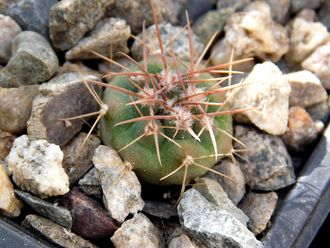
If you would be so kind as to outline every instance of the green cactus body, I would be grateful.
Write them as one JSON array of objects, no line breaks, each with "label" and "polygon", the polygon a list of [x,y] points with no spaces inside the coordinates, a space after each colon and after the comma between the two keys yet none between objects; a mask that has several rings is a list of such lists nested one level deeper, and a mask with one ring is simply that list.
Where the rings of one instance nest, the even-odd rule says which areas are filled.
[{"label": "green cactus body", "polygon": [[[116,126],[116,124],[123,121],[150,115],[150,105],[140,103],[127,105],[135,101],[140,99],[135,96],[129,95],[112,88],[107,88],[104,93],[103,102],[108,105],[109,110],[101,121],[100,129],[103,142],[117,150],[124,161],[130,162],[139,178],[149,183],[158,184],[182,184],[185,170],[182,168],[175,173],[163,180],[161,178],[176,170],[189,155],[195,163],[210,168],[222,157],[220,155],[215,159],[214,145],[208,131],[205,129],[199,137],[200,141],[196,140],[191,134],[184,130],[180,130],[174,137],[175,131],[175,120],[171,119],[164,119],[154,120],[158,131],[157,138],[159,146],[160,162],[155,144],[155,135],[145,135],[147,126],[151,121],[138,121]],[[217,145],[217,150],[218,154],[226,154],[230,152],[232,143],[230,136],[232,133],[232,120],[230,115],[212,117],[212,121],[214,134]],[[137,93],[142,91],[132,84],[132,77],[122,76],[115,76],[109,84]],[[158,57],[153,57],[148,59],[147,67],[149,73],[160,75],[164,74],[164,70],[162,60]],[[173,101],[178,101],[183,93],[182,85],[176,85],[173,90],[158,95],[159,100]],[[186,183],[199,176],[205,174],[207,170],[199,166],[192,165],[187,168]],[[165,109],[159,104],[154,103],[152,107],[153,114],[158,116],[173,115],[170,110]],[[175,77],[178,69],[183,76],[188,71],[187,67],[182,65],[173,67],[173,59],[167,58],[168,64]],[[223,102],[224,98],[223,93],[206,95],[203,100],[211,102]],[[193,118],[191,126],[195,134],[199,133],[203,127],[202,123]],[[205,91],[213,85],[209,83],[199,83],[194,86],[199,93]],[[141,88],[145,87],[152,88],[151,80],[146,85],[145,80],[134,80]],[[219,110],[219,106],[202,106],[208,114]],[[200,112],[196,106],[190,107],[189,110],[191,114],[197,116]],[[196,79],[204,79],[211,78],[210,74],[206,74],[195,75]],[[133,71],[141,72],[141,69],[135,65],[130,68]],[[160,84],[160,80],[156,80],[153,84]],[[189,86],[189,83],[184,83],[186,90]],[[164,135],[171,138],[174,142],[169,141]],[[171,126],[174,128],[166,128],[163,126]],[[121,149],[126,146],[127,148]]]}]

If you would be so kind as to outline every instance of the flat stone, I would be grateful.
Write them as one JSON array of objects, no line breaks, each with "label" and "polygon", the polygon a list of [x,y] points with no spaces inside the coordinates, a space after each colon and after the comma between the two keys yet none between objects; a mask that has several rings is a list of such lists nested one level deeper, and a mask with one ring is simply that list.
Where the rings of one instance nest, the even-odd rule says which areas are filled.
[{"label": "flat stone", "polygon": [[284,133],[287,127],[289,104],[289,96],[291,88],[287,79],[283,77],[281,72],[277,66],[270,62],[264,62],[264,63],[256,65],[244,81],[247,86],[238,87],[232,92],[231,104],[233,109],[238,109],[253,108],[253,110],[247,110],[238,115],[246,117],[251,122],[260,129],[272,134],[277,135]]},{"label": "flat stone", "polygon": [[72,231],[77,234],[84,238],[89,239],[95,239],[112,236],[116,229],[118,228],[114,220],[110,217],[108,213],[100,203],[82,193],[78,188],[73,188],[61,201],[63,206],[70,210],[73,220]]},{"label": "flat stone", "polygon": [[330,89],[330,70],[329,66],[330,62],[330,43],[327,43],[327,44],[320,46],[308,57],[302,62],[302,66],[303,68],[312,72],[319,78],[322,84],[326,89]]},{"label": "flat stone", "polygon": [[329,117],[330,113],[330,107],[328,99],[326,100],[321,102],[313,105],[306,108],[305,109],[309,114],[314,121],[320,120],[325,123],[326,123]]},{"label": "flat stone", "polygon": [[303,70],[304,71],[299,71],[283,75],[289,82],[291,87],[291,91],[289,101],[290,106],[299,106],[304,108],[323,101],[327,99],[327,92],[323,87],[320,81],[313,73],[309,71]]},{"label": "flat stone", "polygon": [[185,192],[178,206],[178,212],[181,224],[186,231],[192,236],[198,240],[207,247],[228,247],[232,248],[236,247],[245,248],[254,248],[263,247],[261,242],[257,240],[254,236],[246,227],[246,226],[239,221],[229,213],[220,209],[219,207],[214,204],[209,202],[195,189],[191,189]]},{"label": "flat stone", "polygon": [[291,107],[289,111],[289,115],[288,128],[287,130],[281,137],[283,141],[288,148],[290,150],[298,152],[301,152],[305,150],[309,144],[311,144],[316,141],[318,135],[318,131],[317,127],[315,123],[306,110],[300,107]]},{"label": "flat stone", "polygon": [[299,17],[294,19],[290,23],[287,28],[289,37],[289,50],[285,57],[288,64],[300,66],[299,65],[308,57],[320,46],[325,44],[330,41],[330,35],[327,30],[327,29],[322,23],[318,22],[309,22]]},{"label": "flat stone", "polygon": [[0,129],[0,161],[5,159],[7,155],[8,155],[13,144],[15,138],[16,138],[13,134],[6,132],[5,132]]},{"label": "flat stone", "polygon": [[[237,125],[235,128],[235,137],[246,145],[250,149],[241,153],[242,159],[239,164],[245,177],[247,184],[253,189],[267,191],[280,189],[292,184],[295,182],[295,175],[291,159],[283,142],[279,137],[263,133],[252,128]],[[244,148],[239,144],[235,142],[234,147],[238,149]]]},{"label": "flat stone", "polygon": [[14,189],[13,185],[6,171],[2,162],[0,160],[0,214],[9,217],[16,217],[20,215],[21,211],[21,209],[23,206],[22,202],[15,196]]},{"label": "flat stone", "polygon": [[49,12],[51,8],[54,4],[58,2],[57,0],[45,0],[41,1],[37,0],[8,0],[10,1],[4,0],[5,4],[0,6],[0,12],[13,18],[20,26],[24,30],[29,30],[34,31],[42,35],[46,38],[48,37]]},{"label": "flat stone", "polygon": [[116,18],[109,18],[100,20],[95,27],[88,36],[80,40],[78,44],[66,52],[65,56],[67,60],[86,59],[100,59],[100,57],[92,52],[98,53],[106,57],[112,57],[110,58],[118,57],[118,53],[121,52],[126,54],[130,51],[127,46],[127,40],[131,37],[130,28],[123,19]]},{"label": "flat stone", "polygon": [[0,87],[17,87],[22,85],[35,84],[46,81],[52,77],[58,69],[59,63],[57,56],[47,40],[37,33],[30,31],[19,32],[14,41],[12,47],[12,56],[6,66],[0,72]]},{"label": "flat stone", "polygon": [[274,21],[282,24],[286,23],[289,17],[289,13],[290,5],[291,0],[266,0],[265,2],[270,6],[272,18]]},{"label": "flat stone", "polygon": [[79,183],[79,188],[83,190],[87,195],[91,195],[95,197],[100,198],[102,197],[102,190],[100,182],[99,174],[100,174],[98,170],[94,167],[87,173],[86,174],[83,178],[79,180],[78,185]]},{"label": "flat stone", "polygon": [[199,193],[209,201],[213,203],[219,207],[220,209],[229,213],[243,224],[246,225],[249,220],[248,218],[240,209],[236,207],[228,197],[226,193],[218,182],[214,180],[209,178],[204,177],[197,180],[196,179],[196,184],[192,187],[195,189],[199,191]]},{"label": "flat stone", "polygon": [[124,164],[115,150],[106,146],[99,146],[95,151],[93,162],[100,175],[100,180],[103,193],[103,201],[111,216],[113,218],[119,222],[123,222],[128,215],[136,213],[144,207],[144,203],[141,197],[141,185],[132,169],[130,164]]},{"label": "flat stone", "polygon": [[302,9],[305,8],[317,9],[321,4],[324,1],[322,0],[291,0],[291,13],[296,13]]},{"label": "flat stone", "polygon": [[232,179],[229,179],[220,175],[218,175],[212,172],[208,172],[205,176],[205,177],[210,178],[217,181],[221,186],[226,193],[229,199],[236,205],[238,204],[243,197],[245,193],[245,181],[244,176],[238,164],[234,164],[231,160],[227,159],[222,159],[217,165],[212,168],[214,170]]},{"label": "flat stone", "polygon": [[278,197],[275,192],[265,193],[255,193],[251,192],[246,195],[243,201],[240,205],[240,208],[248,215],[250,219],[248,227],[255,235],[257,235],[264,231],[275,209]]},{"label": "flat stone", "polygon": [[113,2],[108,0],[93,1],[87,2],[83,0],[63,0],[52,6],[50,12],[49,23],[49,27],[50,37],[55,48],[61,51],[64,51],[69,49],[78,43],[80,39],[84,36],[86,32],[92,29],[101,18],[104,14],[107,6]]},{"label": "flat stone", "polygon": [[39,89],[39,94],[34,98],[31,116],[27,124],[27,131],[30,138],[34,140],[37,139],[45,139],[52,143],[60,145],[64,145],[70,141],[81,129],[84,123],[82,119],[78,119],[67,121],[60,120],[60,119],[73,117],[97,111],[98,107],[97,103],[86,87],[83,82],[85,80],[97,80],[96,76],[74,73],[65,73],[54,78],[48,82],[41,85]]},{"label": "flat stone", "polygon": [[152,201],[146,200],[143,208],[142,211],[143,212],[150,215],[163,219],[168,219],[172,217],[176,217],[177,215],[177,210],[175,206],[167,203],[156,201]]},{"label": "flat stone", "polygon": [[140,213],[136,213],[133,218],[126,221],[120,227],[111,238],[111,240],[116,248],[134,248],[139,247],[158,248],[160,243],[158,230],[156,228],[148,218],[144,215]]},{"label": "flat stone", "polygon": [[39,87],[38,85],[30,85],[26,86],[22,86],[15,88],[0,88],[0,129],[8,132],[15,133],[22,133],[26,131],[27,126],[27,122],[31,115],[33,98],[37,95]]},{"label": "flat stone", "polygon": [[49,143],[45,140],[40,140],[30,141],[27,135],[23,135],[15,139],[12,149],[6,159],[6,163],[10,172],[12,173],[14,182],[22,189],[38,195],[43,198],[51,196],[64,195],[69,191],[69,183],[68,176],[66,175],[61,163],[63,159],[63,154],[59,146]]},{"label": "flat stone", "polygon": [[89,248],[98,248],[95,245],[73,233],[68,229],[56,224],[48,219],[35,215],[30,214],[26,216],[24,221],[22,223],[23,226],[37,232],[38,233],[54,243],[63,247],[72,248],[82,248],[80,247]]},{"label": "flat stone", "polygon": [[198,246],[191,240],[190,239],[187,235],[183,234],[182,234],[178,237],[176,237],[172,239],[168,247],[169,248],[198,248]]},{"label": "flat stone", "polygon": [[58,224],[66,228],[71,229],[72,223],[72,218],[70,212],[70,211],[65,208],[62,207],[55,203],[55,204],[48,202],[30,194],[23,191],[17,190],[15,190],[15,193],[22,201],[36,212],[42,216],[48,218]]},{"label": "flat stone", "polygon": [[[189,42],[188,33],[186,29],[182,27],[178,26],[174,26],[169,23],[160,23],[159,26],[160,31],[162,40],[164,44],[172,38],[173,49],[175,54],[177,58],[186,61],[190,61]],[[161,54],[160,53],[159,43],[157,38],[155,24],[146,29],[146,38],[147,42],[146,46],[149,56],[157,54]],[[131,49],[131,53],[136,60],[143,60],[143,46],[141,42],[143,39],[142,33],[140,33],[135,40]],[[195,54],[197,59],[199,54],[203,51],[204,45],[197,36],[193,33],[193,42]],[[172,49],[170,44],[163,48],[165,49],[165,54],[172,57]]]},{"label": "flat stone", "polygon": [[21,32],[21,28],[19,26],[11,17],[0,14],[0,63],[4,63],[3,64],[7,63],[11,56],[11,51],[12,43],[17,34]]},{"label": "flat stone", "polygon": [[62,150],[64,154],[62,165],[65,171],[69,178],[70,185],[73,185],[77,183],[93,166],[92,158],[95,150],[101,143],[100,139],[94,135],[90,135],[86,141],[87,133],[80,133],[71,140],[68,144],[64,146]]}]

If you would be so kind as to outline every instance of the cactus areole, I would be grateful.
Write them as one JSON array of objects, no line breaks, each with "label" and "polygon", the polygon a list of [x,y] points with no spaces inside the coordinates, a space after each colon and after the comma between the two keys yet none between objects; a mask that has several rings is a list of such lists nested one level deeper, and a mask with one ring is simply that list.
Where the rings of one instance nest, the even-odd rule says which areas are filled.
[{"label": "cactus areole", "polygon": [[124,161],[130,162],[139,178],[146,182],[156,184],[187,184],[193,179],[206,173],[224,154],[228,154],[231,150],[232,119],[224,105],[225,93],[219,86],[219,81],[212,78],[208,72],[200,67],[192,69],[189,63],[180,62],[173,58],[154,56],[138,64],[133,64],[125,73],[112,77],[110,84],[111,88],[107,88],[104,93],[103,102],[108,105],[109,110],[101,122],[100,129],[103,142],[117,150]]}]

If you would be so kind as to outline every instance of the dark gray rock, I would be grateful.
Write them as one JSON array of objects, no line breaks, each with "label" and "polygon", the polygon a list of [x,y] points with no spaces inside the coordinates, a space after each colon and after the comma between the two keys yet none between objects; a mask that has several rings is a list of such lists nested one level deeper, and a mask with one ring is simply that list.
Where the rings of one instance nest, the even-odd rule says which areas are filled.
[{"label": "dark gray rock", "polygon": [[178,206],[178,212],[181,224],[186,231],[192,236],[208,247],[217,248],[215,247],[223,248],[221,247],[236,248],[262,248],[262,243],[258,241],[250,231],[243,224],[230,214],[222,210],[214,204],[209,202],[195,189],[191,189],[186,191]]},{"label": "dark gray rock", "polygon": [[[249,149],[241,154],[242,158],[239,164],[246,179],[247,184],[253,189],[269,191],[282,188],[292,184],[296,181],[291,159],[282,140],[278,137],[263,133],[255,129],[238,125],[239,126],[235,126],[235,137],[246,145]],[[235,142],[234,147],[242,150],[242,146]]]},{"label": "dark gray rock", "polygon": [[164,219],[169,219],[169,218],[177,216],[177,210],[175,206],[167,203],[156,201],[150,201],[146,200],[143,208],[142,211],[143,212],[150,215]]},{"label": "dark gray rock", "polygon": [[59,64],[58,58],[49,43],[39,34],[31,31],[25,31],[18,34],[15,39],[12,46],[12,52],[13,54],[5,68],[0,71],[0,86],[5,87],[17,87],[21,85],[35,84],[46,81],[57,71]]},{"label": "dark gray rock", "polygon": [[34,31],[41,34],[45,37],[48,37],[48,28],[49,12],[51,7],[59,1],[57,0],[41,0],[43,1],[37,0],[4,0],[4,4],[0,5],[0,12],[11,17],[20,25],[23,30],[29,30]]},{"label": "dark gray rock", "polygon": [[322,4],[320,3],[324,0],[291,0],[291,7],[290,9],[291,13],[296,13],[302,9],[307,8],[316,9]]},{"label": "dark gray rock", "polygon": [[60,246],[70,248],[82,248],[80,247],[89,248],[94,248],[98,247],[88,241],[71,232],[71,231],[63,227],[58,225],[51,221],[45,218],[30,214],[26,216],[24,221],[22,223],[23,226],[37,232],[49,240]]},{"label": "dark gray rock", "polygon": [[321,8],[320,9],[319,14],[319,18],[320,22],[322,22],[328,29],[329,31],[330,27],[330,17],[329,13],[330,9],[330,1],[324,1],[324,2]]},{"label": "dark gray rock", "polygon": [[329,117],[330,111],[329,101],[328,99],[326,100],[321,102],[310,106],[306,108],[305,108],[314,121],[319,120],[320,120],[325,123],[326,123]]},{"label": "dark gray rock", "polygon": [[78,183],[81,190],[82,189],[87,195],[91,195],[95,197],[100,198],[102,197],[102,189],[100,183],[99,175],[99,171],[94,167],[81,179],[80,179]]},{"label": "dark gray rock", "polygon": [[6,156],[8,155],[13,144],[15,138],[16,138],[13,134],[6,132],[5,132],[0,129],[0,160],[5,160]]},{"label": "dark gray rock", "polygon": [[269,221],[275,209],[278,197],[275,192],[265,193],[254,193],[250,192],[252,193],[248,193],[240,205],[240,208],[249,216],[250,220],[248,226],[251,231],[256,235],[260,234],[266,228]]},{"label": "dark gray rock", "polygon": [[284,24],[286,23],[289,17],[290,1],[291,0],[265,0],[265,1],[270,7],[273,20],[279,23]]},{"label": "dark gray rock", "polygon": [[204,1],[196,0],[188,0],[184,7],[181,10],[178,17],[180,25],[184,27],[187,23],[186,15],[186,11],[188,11],[190,22],[194,22],[195,21],[204,14],[213,9],[214,9],[217,0],[202,0]]},{"label": "dark gray rock", "polygon": [[48,82],[41,85],[39,89],[39,94],[34,98],[33,102],[32,113],[27,125],[27,131],[31,139],[45,139],[52,143],[63,145],[67,143],[81,130],[83,123],[83,119],[78,119],[67,122],[60,119],[78,116],[84,114],[94,112],[98,110],[98,105],[86,87],[83,83],[84,80],[98,80],[94,75],[80,75],[77,73],[65,73],[54,78]]},{"label": "dark gray rock", "polygon": [[30,194],[20,190],[15,190],[15,194],[26,204],[39,214],[44,217],[48,218],[58,224],[66,228],[71,229],[72,223],[72,218],[69,210],[67,210],[67,209],[52,203],[48,202]]}]

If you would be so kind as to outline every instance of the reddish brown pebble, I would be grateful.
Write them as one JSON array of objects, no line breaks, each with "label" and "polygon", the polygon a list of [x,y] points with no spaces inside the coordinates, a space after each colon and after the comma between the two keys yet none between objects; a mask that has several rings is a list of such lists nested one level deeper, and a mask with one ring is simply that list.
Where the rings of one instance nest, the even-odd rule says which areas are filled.
[{"label": "reddish brown pebble", "polygon": [[15,136],[10,133],[0,130],[0,160],[4,160],[9,153],[10,150],[12,146],[13,142],[15,138]]}]

